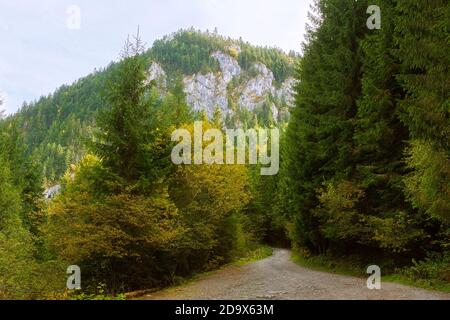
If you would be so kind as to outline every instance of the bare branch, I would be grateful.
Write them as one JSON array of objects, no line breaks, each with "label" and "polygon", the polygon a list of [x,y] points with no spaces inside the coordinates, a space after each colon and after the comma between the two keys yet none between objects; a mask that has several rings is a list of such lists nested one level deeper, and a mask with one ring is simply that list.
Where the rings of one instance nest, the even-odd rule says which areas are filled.
[{"label": "bare branch", "polygon": [[146,43],[144,43],[140,36],[140,28],[139,25],[137,31],[136,35],[133,35],[131,40],[129,34],[126,40],[123,48],[121,52],[121,58],[124,59],[131,57],[140,55],[140,54],[144,53],[146,47]]}]

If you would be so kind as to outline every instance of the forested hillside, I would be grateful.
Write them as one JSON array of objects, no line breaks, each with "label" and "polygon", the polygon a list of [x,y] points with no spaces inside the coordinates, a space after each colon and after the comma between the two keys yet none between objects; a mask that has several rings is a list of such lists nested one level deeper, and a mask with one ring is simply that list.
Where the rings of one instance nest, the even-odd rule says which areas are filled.
[{"label": "forested hillside", "polygon": [[[281,87],[286,80],[293,77],[294,64],[298,57],[294,52],[288,56],[279,49],[258,47],[253,46],[241,40],[234,40],[211,33],[204,33],[191,29],[177,32],[156,41],[151,48],[142,53],[151,80],[159,81],[158,87],[185,100],[185,84],[182,79],[194,75],[204,75],[221,73],[221,69],[217,58],[212,57],[213,52],[221,52],[225,58],[229,57],[231,64],[235,59],[242,72],[233,75],[232,81],[215,83],[214,77],[212,85],[223,91],[219,93],[197,86],[192,94],[201,96],[192,100],[198,105],[197,112],[210,108],[209,113],[211,117],[215,107],[220,107],[224,118],[228,115],[227,125],[240,125],[253,127],[257,124],[274,124],[272,104],[277,104],[276,119],[280,112],[280,121],[285,123],[288,105],[283,99],[288,95],[281,91],[279,97],[276,92],[264,92],[264,87],[259,95],[265,104],[256,103],[256,110],[251,110],[243,103],[239,105],[240,92],[231,87],[243,86],[258,74],[253,68],[256,63],[264,64],[273,75],[273,90]],[[120,63],[111,63],[108,67],[100,69],[70,85],[64,85],[49,96],[42,97],[36,102],[25,103],[19,112],[8,121],[15,122],[21,129],[29,154],[36,158],[41,165],[48,185],[55,184],[69,166],[79,161],[85,152],[84,143],[91,137],[96,126],[95,119],[97,112],[107,106],[102,96],[106,79],[119,67]],[[260,117],[256,121],[254,114]],[[219,98],[223,95],[223,103]]]}]

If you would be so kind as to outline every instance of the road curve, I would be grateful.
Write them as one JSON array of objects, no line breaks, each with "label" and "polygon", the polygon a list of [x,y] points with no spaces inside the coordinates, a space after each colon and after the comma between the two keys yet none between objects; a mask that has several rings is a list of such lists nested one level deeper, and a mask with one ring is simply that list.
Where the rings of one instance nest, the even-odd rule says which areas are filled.
[{"label": "road curve", "polygon": [[322,299],[341,300],[345,299],[356,300],[387,300],[417,300],[440,299],[450,300],[450,294],[424,290],[394,283],[382,283],[382,290],[369,290],[366,286],[366,279],[311,270],[298,265],[290,259],[291,251],[283,249],[274,249],[273,255],[263,260],[243,266],[231,266],[202,277],[198,280],[182,287],[172,288],[144,296],[143,299],[152,300],[193,300],[197,299],[214,300],[278,300],[282,299],[291,300],[318,300]]}]

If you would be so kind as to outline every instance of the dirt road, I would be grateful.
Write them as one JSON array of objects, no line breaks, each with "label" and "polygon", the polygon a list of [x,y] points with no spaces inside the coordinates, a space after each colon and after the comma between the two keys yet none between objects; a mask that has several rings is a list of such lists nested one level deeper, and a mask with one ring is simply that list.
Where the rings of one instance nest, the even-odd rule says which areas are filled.
[{"label": "dirt road", "polygon": [[366,279],[339,275],[316,271],[304,268],[291,261],[289,250],[275,249],[273,255],[263,260],[240,267],[232,266],[203,277],[199,280],[182,287],[169,289],[145,296],[144,299],[164,299],[173,300],[210,299],[214,300],[225,299],[235,300],[260,299],[264,300],[291,299],[301,300],[306,299],[418,299],[450,299],[450,294],[424,290],[393,283],[382,283],[382,290],[369,290],[366,286]]}]

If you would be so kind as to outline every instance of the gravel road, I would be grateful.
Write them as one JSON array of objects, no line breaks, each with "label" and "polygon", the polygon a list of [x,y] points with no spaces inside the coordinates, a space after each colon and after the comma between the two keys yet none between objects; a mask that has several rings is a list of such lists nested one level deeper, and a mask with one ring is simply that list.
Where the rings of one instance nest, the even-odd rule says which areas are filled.
[{"label": "gravel road", "polygon": [[182,287],[173,288],[147,295],[142,299],[155,300],[190,300],[195,299],[224,300],[250,300],[254,299],[269,300],[288,299],[286,300],[325,299],[339,300],[344,299],[356,299],[360,300],[371,299],[407,300],[450,299],[450,294],[424,290],[393,283],[382,283],[382,290],[369,290],[366,286],[366,279],[311,270],[300,266],[290,260],[291,251],[282,249],[274,249],[273,255],[263,260],[243,266],[230,266],[214,273],[202,277],[198,280]]}]

